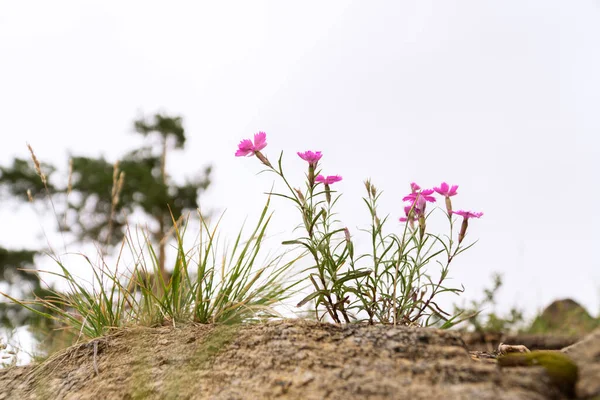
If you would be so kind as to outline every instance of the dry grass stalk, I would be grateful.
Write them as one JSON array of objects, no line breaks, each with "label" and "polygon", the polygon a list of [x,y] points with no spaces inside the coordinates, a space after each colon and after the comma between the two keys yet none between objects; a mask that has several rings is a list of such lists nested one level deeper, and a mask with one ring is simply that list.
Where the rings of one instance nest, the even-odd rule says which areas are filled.
[{"label": "dry grass stalk", "polygon": [[73,167],[73,161],[72,157],[69,161],[68,181],[67,190],[67,195],[68,197],[72,190],[72,185]]},{"label": "dry grass stalk", "polygon": [[[48,186],[47,176],[43,172],[41,168],[41,164],[36,156],[34,150],[28,142],[27,146],[30,152],[34,165],[34,167],[43,184],[48,200],[52,208],[53,213],[56,218],[57,222],[60,227],[60,222],[56,208]],[[30,190],[28,193],[28,199],[33,203],[33,197]],[[60,235],[63,236],[63,244],[65,249],[65,253],[67,252],[66,245],[64,238],[62,230]],[[60,260],[60,258],[52,249],[52,253]],[[48,239],[44,231],[44,235],[48,241]]]},{"label": "dry grass stalk", "polygon": [[125,172],[119,170],[119,161],[116,161],[114,165],[113,174],[113,180],[111,196],[111,210],[109,218],[109,223],[106,241],[107,245],[109,243],[112,234],[113,226],[113,221],[116,213],[116,209],[120,199],[120,195],[124,186]]},{"label": "dry grass stalk", "polygon": [[41,165],[34,152],[30,144],[26,144],[30,152],[32,159],[34,163],[35,169],[37,173],[40,177],[44,186],[47,186],[47,180],[46,175],[42,172],[41,167]]},{"label": "dry grass stalk", "polygon": [[117,196],[118,184],[117,186],[118,181],[119,171],[119,162],[118,160],[114,163],[113,170],[113,175],[112,184],[113,182],[112,189],[112,193],[111,195],[112,203],[115,204],[115,197]]}]

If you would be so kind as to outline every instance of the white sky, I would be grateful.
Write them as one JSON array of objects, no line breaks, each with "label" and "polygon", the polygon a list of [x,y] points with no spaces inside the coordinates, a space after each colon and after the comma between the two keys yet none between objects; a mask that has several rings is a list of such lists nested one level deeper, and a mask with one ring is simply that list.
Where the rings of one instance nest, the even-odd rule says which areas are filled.
[{"label": "white sky", "polygon": [[[227,211],[230,227],[259,212],[274,177],[254,174],[260,170],[257,160],[233,157],[238,142],[259,130],[266,131],[269,145],[264,151],[273,161],[283,149],[289,175],[299,187],[306,164],[295,156],[296,150],[322,150],[325,174],[341,174],[345,180],[336,186],[345,193],[339,213],[357,239],[369,218],[362,201],[364,179],[369,178],[385,192],[380,212],[396,219],[402,214],[402,196],[408,193],[411,180],[429,188],[443,181],[460,185],[455,207],[485,212],[483,219],[471,222],[469,238],[481,241],[457,260],[450,275],[467,288],[464,299],[479,298],[495,270],[504,274],[505,285],[500,298],[502,308],[518,305],[532,314],[557,298],[572,297],[597,315],[600,303],[599,214],[595,201],[600,194],[599,170],[600,96],[600,2],[596,1],[421,1],[326,2],[246,1],[232,2],[0,1],[0,163],[7,166],[15,156],[28,157],[25,142],[31,143],[40,159],[67,166],[67,154],[104,155],[112,161],[142,141],[132,133],[132,121],[143,112],[149,114],[160,110],[183,115],[188,137],[188,151],[171,156],[168,169],[176,180],[193,174],[208,163],[214,164],[214,184],[202,201],[204,207]],[[5,202],[0,209],[0,245],[18,247],[40,244],[38,216]],[[276,200],[274,234],[299,221],[291,205]]]}]

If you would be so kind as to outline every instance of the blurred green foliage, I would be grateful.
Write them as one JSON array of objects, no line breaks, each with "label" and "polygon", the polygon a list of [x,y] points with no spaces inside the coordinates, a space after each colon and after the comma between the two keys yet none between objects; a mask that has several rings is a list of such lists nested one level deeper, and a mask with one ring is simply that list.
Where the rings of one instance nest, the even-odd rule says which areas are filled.
[{"label": "blurred green foliage", "polygon": [[[40,162],[40,170],[48,178],[45,186],[32,161],[16,157],[9,166],[0,166],[0,198],[12,198],[22,202],[51,200],[58,231],[71,233],[77,242],[95,242],[109,248],[123,241],[128,216],[133,214],[140,215],[153,222],[151,239],[159,244],[160,266],[164,272],[164,258],[165,246],[161,241],[172,225],[171,212],[176,220],[186,211],[199,208],[198,197],[210,184],[211,166],[206,166],[194,176],[175,181],[166,172],[167,154],[174,149],[183,149],[186,139],[182,117],[159,114],[146,118],[141,118],[133,122],[134,131],[144,137],[144,143],[138,148],[123,154],[117,165],[108,161],[103,157],[71,156],[70,179],[60,182],[54,179],[57,169],[54,165]],[[0,248],[0,282],[5,286],[23,288],[23,295],[28,296],[30,287],[35,295],[45,295],[37,275],[20,269],[35,269],[35,254],[44,249],[14,250]],[[17,326],[27,324],[32,315],[24,309],[0,302],[0,323],[4,326]],[[115,178],[123,177],[121,189],[115,202]],[[21,282],[27,282],[29,286],[22,286]],[[55,209],[55,205],[65,205]]]},{"label": "blurred green foliage", "polygon": [[548,333],[559,334],[569,336],[583,336],[600,326],[600,319],[591,316],[586,309],[572,299],[564,299],[555,301],[547,307],[534,320],[531,325],[527,330],[527,333],[545,334]]},{"label": "blurred green foliage", "polygon": [[465,322],[476,332],[482,333],[487,332],[508,332],[517,330],[523,324],[524,320],[523,311],[515,307],[511,308],[508,314],[503,315],[495,311],[497,300],[497,295],[503,284],[502,277],[499,273],[494,273],[492,277],[492,286],[483,290],[484,296],[481,300],[472,300],[468,306],[462,306],[455,305],[455,313],[460,313]]},{"label": "blurred green foliage", "polygon": [[491,288],[483,288],[484,296],[482,300],[472,302],[467,306],[455,306],[455,311],[461,313],[463,323],[467,323],[470,329],[480,333],[495,332],[502,333],[517,332],[529,334],[548,334],[570,336],[583,336],[600,326],[600,318],[595,318],[588,313],[586,309],[572,299],[557,300],[553,302],[535,317],[531,323],[525,320],[522,309],[513,306],[507,314],[501,315],[495,311],[497,303],[497,295],[503,284],[501,275],[497,273],[492,276],[493,281]]},{"label": "blurred green foliage", "polygon": [[[0,281],[6,286],[13,288],[18,288],[22,291],[28,291],[37,297],[43,298],[49,295],[50,291],[42,288],[40,280],[35,272],[34,257],[37,252],[28,250],[10,250],[0,247]],[[40,326],[49,324],[46,320],[13,303],[0,301],[0,327],[11,330],[19,326],[26,325],[33,325]]]}]

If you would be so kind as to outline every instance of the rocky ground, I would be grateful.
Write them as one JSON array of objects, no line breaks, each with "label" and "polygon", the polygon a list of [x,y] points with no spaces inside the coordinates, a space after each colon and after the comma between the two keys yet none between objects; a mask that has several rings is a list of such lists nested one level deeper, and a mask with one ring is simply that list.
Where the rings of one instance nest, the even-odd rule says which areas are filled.
[{"label": "rocky ground", "polygon": [[0,370],[0,399],[147,399],[393,399],[468,398],[491,399],[557,399],[600,395],[600,331],[565,351],[578,366],[578,374],[571,383],[562,376],[562,363],[558,369],[537,361],[504,363],[505,367],[499,367],[496,352],[469,351],[460,333],[426,328],[355,325],[342,326],[301,320],[285,320],[253,325],[223,326],[192,325],[120,330],[109,336],[69,348],[39,365]]}]

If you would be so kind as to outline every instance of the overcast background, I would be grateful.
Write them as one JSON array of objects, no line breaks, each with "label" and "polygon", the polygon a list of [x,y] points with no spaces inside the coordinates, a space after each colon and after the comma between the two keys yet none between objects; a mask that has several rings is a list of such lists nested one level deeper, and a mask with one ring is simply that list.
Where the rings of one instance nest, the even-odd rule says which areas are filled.
[{"label": "overcast background", "polygon": [[[368,225],[368,213],[362,202],[363,180],[370,177],[384,193],[380,213],[393,217],[389,227],[399,231],[402,202],[412,180],[427,188],[445,181],[460,185],[455,207],[485,212],[484,218],[470,223],[469,240],[480,239],[476,246],[457,260],[450,272],[455,283],[465,285],[464,299],[480,298],[493,272],[503,273],[505,284],[499,298],[502,311],[517,305],[532,315],[557,298],[572,297],[597,316],[600,303],[599,215],[600,51],[600,2],[596,1],[423,1],[312,1],[166,2],[138,1],[0,1],[0,163],[7,166],[15,156],[27,157],[26,141],[35,148],[38,158],[67,167],[68,154],[104,155],[111,161],[143,142],[132,130],[132,121],[141,115],[162,111],[182,115],[188,138],[187,151],[170,155],[168,168],[173,179],[183,180],[208,164],[214,165],[214,183],[201,201],[204,208],[227,212],[227,229],[237,228],[245,217],[257,215],[275,178],[267,174],[256,175],[261,169],[256,159],[233,157],[238,142],[260,130],[267,131],[268,146],[264,151],[273,161],[283,149],[286,169],[298,187],[307,165],[295,155],[296,150],[322,150],[324,172],[345,177],[337,186],[344,194],[339,213],[359,242],[358,228]],[[39,247],[41,227],[52,231],[52,219],[37,216],[29,209],[3,200],[0,209],[0,245],[7,247]],[[289,240],[287,229],[299,222],[291,204],[276,200],[273,233]]]}]

